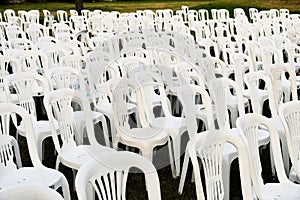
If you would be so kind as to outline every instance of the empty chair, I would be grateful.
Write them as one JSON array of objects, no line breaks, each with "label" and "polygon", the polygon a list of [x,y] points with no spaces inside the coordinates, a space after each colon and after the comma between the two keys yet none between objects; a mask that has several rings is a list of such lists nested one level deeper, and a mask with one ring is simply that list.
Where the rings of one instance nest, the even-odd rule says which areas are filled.
[{"label": "empty chair", "polygon": [[76,189],[79,200],[95,199],[95,196],[102,200],[107,199],[107,200],[118,199],[126,199],[126,183],[128,175],[133,168],[140,170],[145,176],[146,191],[147,191],[149,200],[161,200],[159,178],[156,170],[154,166],[150,161],[143,157],[134,153],[130,152],[117,152],[110,155],[104,155],[96,158],[95,160],[88,162],[80,168],[77,174],[75,182]]},{"label": "empty chair", "polygon": [[[175,171],[173,170],[173,177],[179,176],[180,170],[180,157],[181,137],[183,133],[187,130],[186,126],[185,119],[181,117],[176,117],[171,114],[170,102],[167,97],[163,83],[161,79],[157,74],[149,72],[141,72],[136,74],[136,79],[139,85],[140,90],[142,95],[146,117],[150,126],[154,128],[164,129],[165,131],[169,133],[172,143],[173,148],[172,153],[174,157],[175,165]],[[161,115],[156,115],[158,114],[154,112],[156,107],[161,107]]]},{"label": "empty chair", "polygon": [[[1,192],[8,188],[26,185],[31,184],[36,184],[40,186],[49,187],[53,187],[55,190],[61,187],[63,192],[64,198],[67,200],[71,200],[70,195],[69,186],[67,180],[64,175],[56,170],[43,166],[41,161],[38,155],[36,140],[36,136],[33,129],[31,117],[25,109],[19,106],[13,104],[7,103],[0,104],[1,121],[6,122],[8,118],[13,120],[16,116],[20,117],[27,135],[26,139],[31,162],[33,166],[31,167],[25,167],[17,168],[14,162],[16,148],[12,149],[12,144],[11,146],[10,140],[1,137],[0,141],[0,153],[1,157],[0,166],[0,188],[1,186],[0,195],[0,200],[4,196]],[[15,191],[15,194],[23,190],[21,189]],[[27,199],[24,195],[21,199]],[[16,199],[14,198],[7,198],[10,199]]]},{"label": "empty chair", "polygon": [[[51,89],[69,88],[80,91],[83,96],[83,97],[87,97],[86,90],[85,86],[82,79],[83,79],[82,74],[77,69],[69,67],[57,67],[55,68],[51,68],[51,69],[47,71],[46,75],[50,84]],[[108,133],[107,126],[105,118],[103,114],[99,112],[93,111],[92,110],[92,115],[93,123],[95,124],[101,121],[102,123],[103,130],[107,135]],[[84,117],[84,113],[81,111],[75,111],[74,114],[74,118],[77,124],[83,124],[82,126],[78,126],[79,133],[81,133],[84,129],[85,128],[84,123],[85,118]],[[108,137],[105,137],[105,140],[106,146],[109,146],[109,141]],[[77,137],[75,142],[79,142]]]},{"label": "empty chair", "polygon": [[77,10],[73,9],[71,9],[69,10],[71,18],[73,16],[78,16],[78,14]]},{"label": "empty chair", "polygon": [[68,24],[69,23],[67,11],[63,10],[57,10],[56,14],[57,12],[57,19],[59,23],[67,23]]},{"label": "empty chair", "polygon": [[[0,102],[6,102],[7,100],[4,88],[4,80],[7,75],[15,73],[21,72],[21,69],[20,64],[18,60],[8,56],[0,56]],[[13,96],[12,99],[14,103],[16,100],[16,96]]]},{"label": "empty chair", "polygon": [[[113,117],[117,133],[113,138],[113,144],[114,148],[118,148],[118,143],[122,143],[122,144],[137,148],[142,152],[140,153],[152,162],[154,149],[155,147],[167,144],[170,145],[169,140],[169,134],[164,129],[158,128],[153,128],[149,127],[148,122],[146,121],[141,94],[136,83],[132,80],[125,78],[117,78],[111,80],[109,91],[112,104]],[[140,122],[141,127],[131,126],[130,112],[128,112],[127,104],[134,95],[137,103],[138,111],[138,117],[136,121]],[[172,157],[170,154],[170,160]],[[173,162],[171,159],[171,163]]]},{"label": "empty chair", "polygon": [[[231,127],[236,127],[236,117],[245,115],[245,110],[241,92],[238,87],[236,82],[229,79],[223,78],[217,78],[211,82],[210,92],[211,92],[212,99],[214,103],[216,116],[217,120],[217,127],[220,129],[228,129],[225,131],[236,137],[239,137],[239,134],[236,128],[230,128],[230,124],[229,122],[233,123]],[[223,181],[226,181],[227,184],[224,185],[225,189],[225,199],[229,199],[230,171],[230,166],[232,162],[237,156],[237,154],[234,148],[232,148],[232,145],[225,145],[226,148],[224,153],[223,160]],[[260,131],[258,135],[258,145],[260,146],[265,145],[269,143],[269,134],[264,131]],[[235,120],[229,118],[229,114],[228,113],[230,101],[232,102],[231,107],[233,107],[235,114],[234,113]],[[231,87],[234,89],[236,94],[235,99],[230,98],[228,101],[228,95],[231,95],[229,88]]]},{"label": "empty chair", "polygon": [[[44,52],[47,56],[48,60],[48,64],[49,68],[61,66],[61,59],[62,57],[70,54],[66,49],[61,47],[58,43],[52,43],[54,44],[47,42],[49,43],[43,43],[39,45],[40,50]],[[64,46],[65,48],[65,45]]]},{"label": "empty chair", "polygon": [[39,41],[39,38],[45,36],[49,35],[49,29],[48,29],[44,26],[40,24],[36,24],[37,23],[33,24],[30,24],[28,28],[25,31],[29,39],[30,40],[34,43],[37,43],[35,42]]},{"label": "empty chair", "polygon": [[46,74],[45,74],[50,84],[50,86],[51,90],[63,88],[67,88],[76,89],[80,90],[79,70],[75,69],[71,67],[55,67],[46,71]]},{"label": "empty chair", "polygon": [[6,26],[6,30],[5,28],[6,31],[5,31],[8,42],[9,41],[12,39],[18,38],[22,38],[26,39],[26,35],[25,33],[19,26],[15,25],[10,25]]},{"label": "empty chair", "polygon": [[[43,102],[49,119],[52,138],[57,152],[56,169],[59,169],[60,163],[74,170],[77,170],[86,162],[93,159],[98,156],[114,151],[113,149],[100,145],[95,134],[93,126],[91,110],[90,105],[86,97],[85,97],[78,91],[67,88],[63,88],[51,91],[45,95]],[[76,123],[74,116],[74,112],[79,110],[77,108],[76,111],[72,105],[76,104],[79,105],[80,109],[83,113],[84,120],[80,124]],[[54,124],[58,124],[60,131],[58,135]],[[79,128],[82,127],[86,127],[86,131],[82,132]],[[104,137],[109,138],[104,131]]]},{"label": "empty chair", "polygon": [[39,74],[44,75],[45,73],[48,69],[48,59],[46,55],[43,51],[39,50],[20,50],[22,51],[18,51],[12,55],[20,62],[20,64],[21,70],[24,72],[30,72]]},{"label": "empty chair", "polygon": [[279,16],[283,18],[288,18],[290,13],[288,9],[279,9]]},{"label": "empty chair", "polygon": [[[51,135],[50,128],[48,120],[38,120],[37,115],[37,110],[42,108],[38,108],[34,98],[35,97],[41,96],[49,91],[49,86],[46,78],[36,73],[28,72],[21,72],[19,73],[11,74],[5,78],[4,83],[4,88],[7,96],[8,102],[12,102],[12,96],[14,93],[17,97],[17,103],[27,111],[30,115],[32,120],[35,136],[37,141],[36,143],[39,155],[42,161],[43,155],[43,143],[45,139]],[[27,133],[23,123],[20,123],[17,127],[17,136],[20,135],[26,137]],[[55,126],[54,130],[58,130],[58,126]],[[12,87],[15,90],[11,90]],[[35,88],[39,88],[38,90]]]},{"label": "empty chair", "polygon": [[57,21],[54,20],[54,17],[49,10],[45,9],[42,10],[44,16],[44,20],[43,24],[45,27],[52,28],[52,24]]},{"label": "empty chair", "polygon": [[199,20],[202,21],[210,20],[209,19],[209,14],[208,10],[204,9],[199,9],[198,12],[199,16]]},{"label": "empty chair", "polygon": [[[193,172],[195,179],[197,198],[198,199],[224,199],[224,184],[222,176],[222,166],[223,164],[222,159],[223,151],[225,147],[225,144],[231,144],[236,148],[238,153],[239,163],[240,176],[243,199],[253,199],[251,183],[250,169],[247,149],[244,144],[242,140],[238,137],[233,136],[225,131],[227,130],[211,130],[197,134],[197,128],[195,125],[196,117],[194,120],[188,121],[188,127],[189,131],[193,132],[195,137],[191,139],[187,146],[186,153],[185,157],[188,158],[183,162],[187,162],[190,157],[193,167]],[[205,197],[201,179],[199,165],[203,167],[204,171],[206,190],[206,198]],[[197,159],[200,158],[200,161]]]},{"label": "empty chair", "polygon": [[9,49],[13,49],[28,50],[32,50],[33,48],[33,42],[31,40],[24,38],[13,38],[8,41],[8,45]]},{"label": "empty chair", "polygon": [[[93,61],[94,62],[88,62],[87,65],[88,84],[89,88],[88,87],[90,97],[93,103],[95,111],[97,111],[101,113],[107,117],[109,121],[111,135],[113,140],[116,134],[116,130],[112,112],[112,107],[111,102],[108,97],[108,81],[111,76],[114,77],[114,74],[118,74],[118,72],[114,72],[114,69],[111,69],[109,63],[104,61]],[[128,109],[130,113],[134,112],[136,110],[136,106],[132,103],[128,103]],[[99,58],[100,57],[94,58],[91,57],[92,60],[96,59],[98,60]],[[106,55],[104,54],[100,54],[101,56]],[[104,56],[106,58],[101,58],[104,59],[108,59]]]},{"label": "empty chair", "polygon": [[[259,98],[258,97],[258,90],[259,86],[258,85],[261,80],[265,83],[265,87],[268,93],[269,106],[270,110],[271,116],[270,116],[274,123],[278,132],[281,142],[283,158],[285,169],[287,173],[289,170],[289,157],[287,140],[285,131],[281,121],[278,114],[278,107],[280,103],[281,95],[277,94],[276,93],[277,99],[275,99],[275,94],[273,94],[277,91],[275,90],[280,91],[280,86],[276,85],[276,89],[274,88],[273,83],[270,78],[267,74],[261,71],[250,73],[249,73],[245,75],[245,81],[247,85],[250,90],[250,94],[252,105],[253,112],[256,113],[266,115],[263,111],[263,104]],[[296,100],[298,95],[293,92],[293,99]]]},{"label": "empty chair", "polygon": [[21,186],[12,187],[5,189],[0,190],[0,199],[3,200],[8,199],[19,200],[23,199],[30,200],[35,200],[39,199],[48,200],[63,200],[63,197],[57,192],[50,188],[38,185],[19,185]]},{"label": "empty chair", "polygon": [[299,116],[300,106],[299,101],[293,101],[285,103],[279,105],[279,115],[285,129],[287,141],[288,146],[289,156],[290,157],[292,166],[290,171],[289,172],[289,177],[291,181],[300,183],[299,182],[300,178],[299,154],[298,148],[299,146],[299,140],[298,138],[300,125],[299,127]]},{"label": "empty chair", "polygon": [[[285,169],[283,163],[281,151],[280,142],[276,128],[271,120],[259,114],[253,113],[249,113],[237,119],[237,127],[240,133],[245,145],[248,150],[248,157],[252,166],[253,166],[251,175],[252,179],[253,188],[255,192],[258,199],[274,199],[278,198],[287,199],[300,199],[300,186],[291,182],[286,176]],[[265,183],[262,177],[262,166],[259,154],[259,147],[257,138],[260,128],[268,131],[270,135],[270,147],[272,150],[270,156],[273,156],[276,172],[279,182],[280,183]]]},{"label": "empty chair", "polygon": [[6,9],[6,11],[5,9],[3,13],[4,19],[7,23],[10,16],[11,17],[15,16],[15,11],[11,9]]},{"label": "empty chair", "polygon": [[130,79],[134,79],[136,74],[143,71],[150,71],[151,69],[149,65],[149,63],[147,59],[136,56],[130,56],[128,57],[127,57],[120,59],[120,68],[122,75],[122,77],[126,77]]},{"label": "empty chair", "polygon": [[76,69],[82,72],[86,73],[85,69],[86,65],[86,58],[83,56],[78,55],[74,54],[70,55],[66,55],[61,57],[60,62],[61,66],[66,67],[71,67]]}]

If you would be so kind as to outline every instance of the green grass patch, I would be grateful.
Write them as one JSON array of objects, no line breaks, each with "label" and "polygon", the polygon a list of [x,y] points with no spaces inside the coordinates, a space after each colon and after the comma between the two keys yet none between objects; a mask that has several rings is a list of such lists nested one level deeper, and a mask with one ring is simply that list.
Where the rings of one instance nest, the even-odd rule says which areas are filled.
[{"label": "green grass patch", "polygon": [[[191,9],[208,9],[217,8],[215,9],[225,8],[229,10],[232,17],[233,9],[238,7],[242,8],[247,12],[250,7],[255,7],[259,9],[259,10],[275,8],[285,8],[289,9],[293,13],[300,13],[300,5],[298,0],[284,0],[286,1],[278,0],[261,1],[255,0],[250,1],[244,0],[208,0],[204,1],[198,0],[190,0],[192,1],[182,0],[177,1],[171,0],[132,0],[108,2],[99,1],[95,0],[96,2],[84,2],[84,8],[92,10],[96,9],[100,9],[104,11],[109,11],[116,10],[120,12],[133,12],[137,10],[152,9],[152,10],[169,8],[173,10],[177,10],[181,8],[182,5],[187,5]],[[56,2],[51,2],[35,3],[25,2],[18,4],[12,4],[0,5],[0,11],[2,12],[6,9],[10,8],[16,10],[26,10],[37,9],[41,11],[44,9],[47,9],[55,13],[55,10],[62,9],[67,11],[71,9],[75,9],[74,3]]]}]

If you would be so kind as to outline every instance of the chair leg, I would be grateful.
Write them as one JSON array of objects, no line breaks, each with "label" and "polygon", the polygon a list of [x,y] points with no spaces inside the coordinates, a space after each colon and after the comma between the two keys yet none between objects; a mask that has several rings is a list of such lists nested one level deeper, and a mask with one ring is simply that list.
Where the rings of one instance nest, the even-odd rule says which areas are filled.
[{"label": "chair leg", "polygon": [[18,141],[13,138],[12,139],[12,146],[13,146],[16,158],[16,163],[18,168],[22,167],[22,162],[21,160],[19,147],[17,142]]},{"label": "chair leg", "polygon": [[230,161],[227,160],[229,159],[224,159],[223,157],[222,162],[222,170],[223,174],[222,174],[224,190],[224,200],[229,200],[230,196],[230,165],[231,165]]},{"label": "chair leg", "polygon": [[153,149],[152,148],[148,148],[146,149],[141,149],[142,155],[152,162],[153,156]]},{"label": "chair leg", "polygon": [[181,174],[180,179],[179,187],[178,192],[180,194],[182,194],[184,186],[186,175],[188,167],[189,161],[189,155],[187,151],[185,153],[183,165]]},{"label": "chair leg", "polygon": [[179,177],[180,173],[180,152],[181,144],[180,146],[181,140],[181,136],[179,135],[177,136],[173,139],[173,146],[174,154],[174,158],[176,177]]},{"label": "chair leg", "polygon": [[65,200],[71,200],[69,188],[69,185],[67,179],[63,176],[62,176],[60,181],[61,183],[62,190],[63,194]]},{"label": "chair leg", "polygon": [[279,132],[279,135],[281,143],[282,153],[284,165],[285,170],[286,174],[289,174],[289,153],[287,143],[286,137],[284,132]]},{"label": "chair leg", "polygon": [[60,160],[59,156],[57,156],[56,165],[55,164],[55,169],[59,171]]},{"label": "chair leg", "polygon": [[43,159],[43,139],[39,138],[37,140],[37,147],[39,159],[42,161]]},{"label": "chair leg", "polygon": [[168,139],[168,145],[169,155],[171,170],[173,177],[175,177],[175,170],[174,161],[174,157],[172,145],[170,137]]}]

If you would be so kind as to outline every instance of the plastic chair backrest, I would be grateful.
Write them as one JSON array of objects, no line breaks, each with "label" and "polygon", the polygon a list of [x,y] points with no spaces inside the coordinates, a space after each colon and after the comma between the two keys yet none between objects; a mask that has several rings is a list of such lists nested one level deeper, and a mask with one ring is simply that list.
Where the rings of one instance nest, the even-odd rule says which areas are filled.
[{"label": "plastic chair backrest", "polygon": [[56,89],[65,88],[69,88],[74,89],[81,90],[79,79],[80,74],[79,70],[76,69],[71,67],[56,67],[50,69],[46,72],[46,76],[50,84],[51,90]]},{"label": "plastic chair backrest", "polygon": [[[8,101],[12,103],[12,99],[11,95],[13,94],[10,90],[12,86],[13,88],[16,92],[18,99],[18,104],[22,107],[31,115],[32,119],[36,121],[37,120],[36,105],[34,100],[34,96],[45,94],[49,91],[49,86],[47,81],[46,78],[36,73],[28,72],[21,72],[19,73],[11,74],[4,79],[4,86]],[[34,91],[37,86],[41,86],[42,90],[37,93]]]},{"label": "plastic chair backrest", "polygon": [[[31,118],[25,109],[21,107],[11,103],[0,103],[1,122],[3,126],[1,130],[4,134],[9,134],[4,132],[9,132],[9,124],[4,125],[5,123],[9,123],[9,119],[17,117],[16,115],[20,117],[24,125],[26,131],[27,137],[26,136],[27,141],[27,145],[32,163],[34,167],[43,167],[41,162],[38,156],[35,135],[33,129]],[[5,137],[0,139],[0,147],[1,145],[0,152],[1,157],[0,166],[0,172],[4,174],[8,171],[12,170],[16,170],[17,168],[14,162],[14,151],[17,149],[12,147],[11,143],[11,139]],[[1,199],[1,194],[0,197]]]},{"label": "plastic chair backrest", "polygon": [[[126,183],[128,175],[131,169],[135,168],[141,171],[145,176],[145,182],[147,190],[149,200],[161,200],[159,179],[157,173],[157,172],[154,166],[150,161],[143,157],[134,153],[130,152],[115,152],[115,153],[99,157],[87,163],[80,168],[76,176],[75,185],[79,200],[87,200],[90,195],[95,191],[98,198],[102,200],[103,199],[111,200],[114,199],[126,199]],[[92,189],[88,187],[91,185]]]},{"label": "plastic chair backrest", "polygon": [[211,99],[207,91],[203,88],[199,86],[195,85],[184,85],[179,88],[178,97],[183,106],[183,111],[185,115],[187,123],[189,136],[191,140],[198,132],[198,126],[196,121],[194,118],[196,114],[195,113],[195,104],[196,106],[195,99],[196,97],[201,96],[202,102],[205,108],[207,113],[207,117],[208,127],[206,127],[206,129],[210,129],[214,128],[214,121],[213,116]]},{"label": "plastic chair backrest", "polygon": [[130,114],[128,110],[127,105],[128,104],[130,99],[134,96],[136,100],[138,109],[138,116],[140,121],[141,127],[147,127],[148,123],[145,117],[145,112],[143,109],[143,104],[142,97],[138,84],[133,80],[132,80],[125,78],[115,78],[110,81],[109,92],[109,96],[112,103],[113,119],[114,117],[116,129],[119,131],[125,131],[131,129],[131,127],[129,123]]},{"label": "plastic chair backrest", "polygon": [[[234,81],[230,79],[226,78],[217,78],[213,80],[212,79],[210,90],[211,94],[216,110],[216,115],[219,129],[224,128],[226,128],[225,129],[230,127],[228,111],[227,100],[230,99],[230,96],[235,96],[237,99],[238,114],[241,116],[245,114],[245,112],[242,93],[239,85]],[[234,91],[234,95],[230,92],[231,87]]]},{"label": "plastic chair backrest", "polygon": [[250,96],[252,104],[252,109],[254,113],[262,114],[263,112],[262,104],[259,101],[258,95],[257,95],[259,91],[259,84],[262,80],[265,84],[265,88],[267,89],[268,93],[269,105],[272,117],[277,116],[277,110],[275,106],[275,101],[273,89],[271,80],[268,74],[267,74],[263,71],[258,71],[256,72],[251,72],[244,75],[245,82],[250,91]]},{"label": "plastic chair backrest", "polygon": [[[241,138],[234,136],[231,134],[226,133],[226,130],[215,130],[213,129],[196,135],[193,140],[188,147],[188,151],[193,165],[193,169],[195,177],[197,197],[198,199],[223,199],[224,195],[224,190],[222,174],[222,160],[224,144],[229,143],[233,145],[237,149],[239,161],[239,165],[241,182],[243,198],[248,199],[253,199],[250,171],[252,173],[251,167],[249,163],[247,149],[244,144]],[[206,193],[206,198],[205,198],[200,175],[200,171],[198,158],[200,158],[204,172],[205,177]]]},{"label": "plastic chair backrest", "polygon": [[254,174],[252,172],[252,177],[254,188],[258,196],[261,196],[260,191],[264,183],[261,172],[262,172],[262,168],[259,155],[259,146],[258,141],[259,129],[267,130],[270,135],[270,144],[272,148],[272,155],[274,159],[275,169],[276,167],[276,173],[280,183],[286,183],[290,182],[287,177],[285,171],[282,158],[281,147],[278,133],[274,125],[271,120],[265,117],[260,114],[254,113],[249,113],[243,116],[242,116],[237,119],[237,128],[241,136],[247,147],[249,155],[250,162],[254,163],[253,164]]},{"label": "plastic chair backrest", "polygon": [[[68,88],[62,88],[55,90],[51,91],[45,95],[43,102],[49,119],[51,129],[52,137],[57,151],[60,155],[61,149],[67,148],[71,148],[77,146],[76,141],[80,141],[78,145],[84,144],[83,133],[78,133],[78,128],[76,123],[74,119],[74,108],[72,107],[72,103],[76,103],[84,113],[85,125],[89,144],[94,145],[99,145],[95,137],[93,126],[91,110],[89,102],[87,98],[83,96],[81,92]],[[62,145],[60,145],[59,139],[57,134],[55,130],[55,124],[57,120],[60,130],[60,137],[62,141]],[[75,137],[79,137],[75,140]]]},{"label": "plastic chair backrest", "polygon": [[299,133],[300,127],[299,123],[300,117],[300,106],[299,101],[292,101],[290,102],[284,103],[279,106],[279,115],[281,119],[283,125],[285,129],[285,134],[286,134],[289,153],[290,159],[291,159],[292,167],[296,173],[299,178],[300,173],[299,168]]}]

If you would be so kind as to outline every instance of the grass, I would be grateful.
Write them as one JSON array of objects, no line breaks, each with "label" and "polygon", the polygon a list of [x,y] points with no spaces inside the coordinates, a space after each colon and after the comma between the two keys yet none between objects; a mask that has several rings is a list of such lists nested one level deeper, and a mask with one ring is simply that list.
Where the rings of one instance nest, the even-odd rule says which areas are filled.
[{"label": "grass", "polygon": [[[229,10],[232,16],[234,8],[238,7],[242,8],[246,11],[251,7],[255,7],[261,10],[274,8],[278,9],[283,8],[289,9],[291,13],[300,13],[300,7],[299,0],[264,0],[266,1],[254,0],[250,1],[246,0],[209,0],[205,1],[199,0],[190,0],[192,1],[182,0],[177,1],[169,0],[134,0],[130,1],[99,2],[89,3],[84,3],[84,8],[92,10],[96,9],[100,9],[104,11],[110,11],[115,10],[121,12],[133,12],[137,10],[151,9],[154,10],[160,9],[169,8],[173,10],[180,10],[182,5],[187,5],[191,9],[207,9],[209,10],[213,8],[225,8]],[[10,8],[16,10],[26,10],[37,9],[41,11],[44,9],[49,9],[55,16],[55,11],[59,9],[68,10],[76,8],[74,3],[57,2],[53,2],[33,3],[25,2],[18,4],[12,4],[0,5],[0,12],[2,12],[6,9]]]}]

